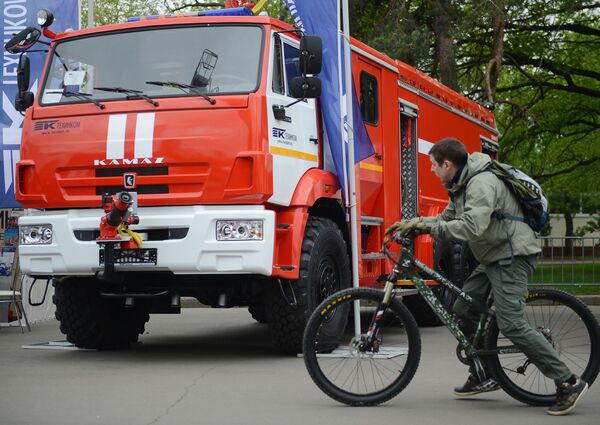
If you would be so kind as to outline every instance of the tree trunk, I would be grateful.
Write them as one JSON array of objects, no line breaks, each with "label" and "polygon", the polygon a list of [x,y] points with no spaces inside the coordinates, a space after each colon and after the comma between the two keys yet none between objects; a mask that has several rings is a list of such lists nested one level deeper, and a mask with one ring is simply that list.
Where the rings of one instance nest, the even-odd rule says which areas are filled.
[{"label": "tree trunk", "polygon": [[486,67],[485,80],[485,98],[488,103],[495,104],[497,83],[499,76],[502,63],[504,48],[504,11],[505,7],[504,0],[497,0],[488,4],[493,8],[492,17],[492,47],[491,58]]},{"label": "tree trunk", "polygon": [[439,77],[442,83],[455,90],[459,90],[456,67],[454,47],[454,40],[451,34],[451,24],[449,0],[431,0],[431,5],[433,16],[433,31],[435,35],[435,47],[436,61],[439,66]]},{"label": "tree trunk", "polygon": [[566,256],[570,256],[572,253],[573,241],[571,238],[573,235],[574,226],[573,219],[573,215],[569,212],[564,212],[565,222],[565,228],[566,226],[565,234],[565,241],[564,245],[565,251],[563,255]]}]

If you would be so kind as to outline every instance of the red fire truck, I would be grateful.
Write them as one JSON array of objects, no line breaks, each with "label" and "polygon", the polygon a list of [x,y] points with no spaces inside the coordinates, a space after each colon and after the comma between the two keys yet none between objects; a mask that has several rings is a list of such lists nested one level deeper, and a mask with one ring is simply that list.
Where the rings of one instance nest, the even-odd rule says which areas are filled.
[{"label": "red fire truck", "polygon": [[[47,29],[52,16],[42,11],[41,22],[45,35],[52,38],[44,71],[36,95],[29,91],[28,59],[21,57],[16,105],[25,112],[20,160],[16,171],[16,197],[31,212],[19,220],[21,269],[31,277],[53,279],[58,320],[69,341],[80,347],[104,349],[128,346],[142,333],[151,313],[180,313],[182,297],[193,297],[212,307],[247,306],[255,320],[268,323],[276,346],[290,354],[298,351],[307,314],[329,293],[351,285],[349,226],[337,176],[329,171],[316,85],[299,92],[301,38],[286,23],[264,16],[231,16],[233,9],[209,16],[202,14],[137,19],[130,22],[56,34]],[[393,60],[356,40],[352,40],[352,70],[364,121],[376,154],[356,165],[360,285],[372,285],[391,268],[380,252],[384,229],[401,218],[439,214],[447,202],[447,193],[430,170],[428,152],[433,142],[452,135],[464,141],[471,151],[498,152],[497,133],[492,113],[404,63]],[[421,236],[414,248],[420,259],[460,281],[461,266],[460,245],[435,245],[429,236]],[[29,27],[8,43],[8,49],[16,53],[27,49],[39,39],[40,30]],[[432,317],[417,298],[404,298],[422,323],[432,322]],[[321,52],[307,51],[309,57],[318,58]]]}]

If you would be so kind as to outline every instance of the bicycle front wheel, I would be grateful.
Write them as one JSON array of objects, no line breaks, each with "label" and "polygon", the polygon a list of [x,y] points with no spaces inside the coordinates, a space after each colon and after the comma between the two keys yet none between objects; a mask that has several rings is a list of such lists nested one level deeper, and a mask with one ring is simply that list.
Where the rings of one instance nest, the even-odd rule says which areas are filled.
[{"label": "bicycle front wheel", "polygon": [[[383,291],[364,288],[354,288],[338,292],[324,300],[310,316],[305,331],[303,341],[303,354],[306,367],[312,379],[323,392],[335,400],[352,406],[376,405],[391,399],[403,390],[414,376],[420,360],[421,348],[420,334],[416,322],[408,310],[400,302],[392,300],[379,322],[379,326],[374,343],[369,347],[365,347],[366,336],[370,326],[383,300]],[[340,317],[348,323],[341,333],[336,325]],[[356,318],[354,312],[354,303],[358,303],[360,314]],[[355,319],[360,320],[360,334],[355,331]]]},{"label": "bicycle front wheel", "polygon": [[[591,385],[597,376],[600,368],[600,330],[597,320],[585,304],[575,297],[561,291],[550,289],[530,290],[526,303],[525,311],[526,319],[532,327],[542,333],[558,353],[559,357],[573,372]],[[491,375],[509,395],[526,404],[542,406],[553,405],[556,400],[556,389],[554,381],[544,376],[540,370],[522,353],[507,353],[486,357],[486,365]],[[512,345],[510,341],[499,333],[496,321],[492,320],[488,329],[486,340],[486,347],[491,350]]]}]

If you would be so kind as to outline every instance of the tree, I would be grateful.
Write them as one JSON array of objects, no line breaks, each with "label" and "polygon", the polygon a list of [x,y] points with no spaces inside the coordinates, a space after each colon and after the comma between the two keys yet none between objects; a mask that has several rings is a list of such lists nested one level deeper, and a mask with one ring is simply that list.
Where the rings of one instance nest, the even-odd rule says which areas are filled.
[{"label": "tree", "polygon": [[[600,58],[597,54],[600,34],[598,15],[600,3],[592,0],[500,0],[477,2],[470,0],[400,0],[385,2],[374,0],[355,0],[353,10],[360,15],[353,20],[353,34],[391,56],[417,66],[475,100],[495,103],[497,123],[500,131],[501,158],[514,164],[538,180],[551,196],[551,211],[564,213],[567,220],[567,235],[573,232],[572,215],[579,207],[579,192],[600,191],[600,142],[600,72]],[[457,78],[456,86],[453,76],[453,60]],[[448,44],[454,39],[454,53]]]},{"label": "tree", "polygon": [[[129,17],[144,15],[156,15],[164,12],[165,10],[162,0],[94,0],[94,26],[123,22]],[[88,15],[87,2],[82,0],[82,26],[87,27]]]}]

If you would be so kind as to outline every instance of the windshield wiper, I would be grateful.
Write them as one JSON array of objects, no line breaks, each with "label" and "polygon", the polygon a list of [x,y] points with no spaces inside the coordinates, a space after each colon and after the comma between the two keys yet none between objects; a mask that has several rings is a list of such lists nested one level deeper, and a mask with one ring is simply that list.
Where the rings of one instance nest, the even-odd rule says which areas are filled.
[{"label": "windshield wiper", "polygon": [[196,94],[206,100],[212,105],[216,104],[216,100],[201,92],[200,92],[198,87],[187,84],[169,81],[146,81],[146,84],[161,86],[166,87],[172,87],[180,89],[185,92],[185,88],[191,90]]},{"label": "windshield wiper", "polygon": [[139,90],[128,89],[120,87],[94,87],[95,90],[129,94],[126,99],[140,98],[146,100],[154,106],[159,106],[159,103],[152,99],[141,91]]},{"label": "windshield wiper", "polygon": [[70,91],[66,91],[62,94],[66,97],[74,97],[87,102],[93,103],[101,109],[105,109],[106,106],[98,101],[91,98],[92,95],[87,93],[75,92]]}]

